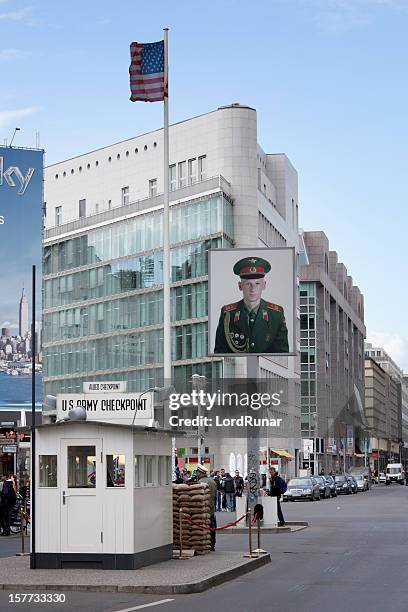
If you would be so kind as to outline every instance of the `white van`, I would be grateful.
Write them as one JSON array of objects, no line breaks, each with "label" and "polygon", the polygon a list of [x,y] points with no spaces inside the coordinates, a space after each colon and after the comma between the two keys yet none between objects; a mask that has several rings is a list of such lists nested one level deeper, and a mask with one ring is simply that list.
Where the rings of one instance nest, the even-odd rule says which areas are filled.
[{"label": "white van", "polygon": [[389,463],[386,468],[386,485],[392,484],[390,482],[397,482],[400,484],[404,484],[405,477],[403,468],[401,463]]}]

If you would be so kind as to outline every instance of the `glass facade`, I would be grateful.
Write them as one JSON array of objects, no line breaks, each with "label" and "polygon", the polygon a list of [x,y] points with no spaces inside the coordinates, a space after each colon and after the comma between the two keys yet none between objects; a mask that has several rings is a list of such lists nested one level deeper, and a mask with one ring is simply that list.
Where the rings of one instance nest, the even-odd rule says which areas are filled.
[{"label": "glass facade", "polygon": [[[43,351],[46,394],[81,391],[83,380],[127,379],[129,391],[136,391],[160,384],[162,378],[163,322],[163,292],[162,211],[154,211],[128,219],[117,221],[106,227],[90,230],[85,234],[44,247],[44,304]],[[197,360],[195,364],[178,364],[173,367],[174,378],[182,381],[194,372],[212,375],[221,375],[221,363],[207,360],[208,264],[208,250],[212,248],[231,247],[233,238],[232,204],[219,194],[172,206],[170,211],[171,233],[171,314],[174,325],[172,332],[172,359],[177,362]]]},{"label": "glass facade", "polygon": [[315,283],[310,283],[302,282],[300,285],[300,324],[301,364],[301,428],[302,436],[307,437],[313,437],[315,434],[317,411],[316,392],[316,326],[315,322],[316,314],[316,288]]}]

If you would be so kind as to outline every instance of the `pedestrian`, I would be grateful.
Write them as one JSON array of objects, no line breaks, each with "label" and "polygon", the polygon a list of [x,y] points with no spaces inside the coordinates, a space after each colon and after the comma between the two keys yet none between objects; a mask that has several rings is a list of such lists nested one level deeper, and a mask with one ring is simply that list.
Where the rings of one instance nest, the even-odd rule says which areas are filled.
[{"label": "pedestrian", "polygon": [[222,511],[226,511],[227,510],[225,492],[223,488],[223,482],[225,478],[226,474],[225,469],[221,468],[220,472],[221,490],[221,507]]},{"label": "pedestrian", "polygon": [[279,476],[275,468],[271,467],[270,470],[270,488],[269,495],[277,498],[277,507],[279,526],[284,526],[285,522],[282,511],[281,506],[280,499],[282,495],[286,490],[286,484],[284,480]]},{"label": "pedestrian", "polygon": [[230,474],[226,473],[224,478],[222,481],[222,487],[225,495],[227,511],[233,512],[234,506],[234,497],[235,489],[234,480]]},{"label": "pedestrian", "polygon": [[206,467],[202,464],[198,464],[196,470],[197,478],[200,483],[207,483],[210,488],[210,516],[209,525],[212,529],[210,532],[211,538],[211,551],[215,550],[216,537],[216,533],[214,530],[217,526],[216,518],[215,513],[215,508],[217,493],[217,488],[216,484],[214,480],[208,476],[208,471]]},{"label": "pedestrian", "polygon": [[7,475],[3,483],[2,489],[0,495],[0,526],[2,531],[1,535],[6,536],[10,536],[10,516],[11,510],[14,506],[16,502],[16,494],[13,487],[13,483],[10,475]]},{"label": "pedestrian", "polygon": [[222,508],[221,501],[221,497],[222,493],[221,488],[221,479],[220,474],[218,470],[217,469],[214,473],[214,481],[216,485],[217,490],[216,495],[215,512],[221,512]]},{"label": "pedestrian", "polygon": [[235,470],[234,483],[235,488],[234,503],[234,510],[236,510],[236,497],[242,497],[244,486],[244,481],[242,477],[240,474],[239,470]]}]

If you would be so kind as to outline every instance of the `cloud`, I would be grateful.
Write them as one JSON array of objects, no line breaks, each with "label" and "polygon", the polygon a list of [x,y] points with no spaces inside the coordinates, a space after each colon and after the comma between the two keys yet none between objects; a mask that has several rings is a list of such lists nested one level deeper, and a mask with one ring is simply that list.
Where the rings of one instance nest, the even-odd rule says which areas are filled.
[{"label": "cloud", "polygon": [[372,343],[373,347],[383,347],[396,363],[404,372],[408,372],[408,338],[398,334],[391,334],[383,332],[374,332],[369,333],[367,340],[368,342]]},{"label": "cloud", "polygon": [[27,108],[11,110],[7,111],[0,111],[0,127],[2,127],[14,121],[14,120],[22,118],[31,115],[39,111],[38,107],[27,107]]},{"label": "cloud", "polygon": [[393,11],[399,11],[408,9],[408,0],[300,0],[300,5],[312,10],[312,19],[321,31],[328,34],[341,34],[356,29],[365,28],[375,21],[376,17],[384,10]]},{"label": "cloud", "polygon": [[12,49],[4,49],[0,50],[0,62],[4,62],[22,59],[32,54],[30,53],[32,52],[16,49],[10,48]]},{"label": "cloud", "polygon": [[28,15],[30,11],[30,9],[29,8],[25,8],[17,11],[13,11],[0,13],[0,20],[17,21],[21,21],[25,19]]}]

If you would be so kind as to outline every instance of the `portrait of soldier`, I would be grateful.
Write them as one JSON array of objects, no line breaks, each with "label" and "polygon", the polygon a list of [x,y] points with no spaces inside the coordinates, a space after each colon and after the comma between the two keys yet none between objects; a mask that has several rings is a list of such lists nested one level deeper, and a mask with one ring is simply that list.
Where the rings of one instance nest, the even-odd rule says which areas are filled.
[{"label": "portrait of soldier", "polygon": [[248,257],[238,261],[234,266],[233,271],[239,278],[238,285],[243,297],[237,302],[225,305],[221,309],[216,335],[214,353],[289,353],[288,335],[283,306],[266,301],[261,297],[266,285],[265,275],[271,270],[271,264],[266,260],[259,257]]}]

